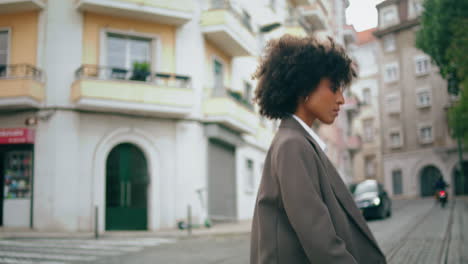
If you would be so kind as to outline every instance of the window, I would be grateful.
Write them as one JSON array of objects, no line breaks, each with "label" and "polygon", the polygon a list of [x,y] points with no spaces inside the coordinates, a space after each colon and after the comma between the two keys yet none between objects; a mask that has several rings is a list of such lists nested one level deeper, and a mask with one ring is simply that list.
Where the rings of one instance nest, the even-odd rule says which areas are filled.
[{"label": "window", "polygon": [[9,40],[9,32],[7,31],[0,31],[0,77],[5,76],[6,74],[6,64],[8,64],[8,60]]},{"label": "window", "polygon": [[397,9],[396,6],[390,6],[383,8],[381,11],[381,19],[380,17],[381,26],[384,27],[390,26],[395,24],[398,23]]},{"label": "window", "polygon": [[368,119],[363,121],[363,132],[364,136],[363,138],[365,142],[370,142],[374,140],[374,132],[373,121],[372,119]]},{"label": "window", "polygon": [[376,169],[375,156],[366,156],[365,159],[365,176],[367,179],[371,178],[375,178],[376,173]]},{"label": "window", "polygon": [[390,133],[389,138],[390,136],[390,147],[392,148],[396,148],[401,147],[403,143],[402,144],[401,131],[399,130],[395,130],[391,132]]},{"label": "window", "polygon": [[127,71],[133,67],[134,63],[146,63],[150,64],[151,58],[151,39],[123,35],[111,33],[108,33],[107,38],[107,64],[111,69],[111,78],[122,79],[126,79],[128,76]]},{"label": "window", "polygon": [[246,174],[245,184],[245,188],[246,192],[253,192],[255,187],[254,170],[254,165],[253,160],[249,159],[247,159],[246,162],[246,169],[245,176]]},{"label": "window", "polygon": [[216,94],[220,94],[224,92],[224,69],[223,65],[218,59],[214,59],[214,86],[215,92]]},{"label": "window", "polygon": [[7,31],[1,31],[0,29],[0,65],[5,65],[8,63],[8,59],[9,39],[9,32]]},{"label": "window", "polygon": [[425,144],[433,142],[433,138],[432,125],[425,124],[427,125],[420,125],[419,128],[419,135],[420,143],[421,143]]},{"label": "window", "polygon": [[416,105],[421,108],[423,107],[427,107],[431,105],[431,93],[429,89],[424,88],[422,89],[418,89],[416,93],[417,97]]},{"label": "window", "polygon": [[363,90],[363,103],[367,105],[371,104],[371,92],[370,88],[366,88],[364,89]]},{"label": "window", "polygon": [[415,58],[415,74],[418,76],[429,74],[430,70],[430,64],[429,57],[425,56],[419,56]]},{"label": "window", "polygon": [[399,77],[399,70],[398,63],[389,63],[391,64],[386,64],[384,67],[384,82],[388,83],[398,81]]},{"label": "window", "polygon": [[403,193],[403,186],[402,177],[402,173],[401,169],[397,169],[392,171],[392,176],[393,190],[393,194],[395,195],[399,195]]},{"label": "window", "polygon": [[248,82],[244,82],[244,96],[247,102],[250,104],[252,103],[252,85]]},{"label": "window", "polygon": [[390,34],[383,37],[383,41],[384,51],[386,52],[390,52],[395,51],[396,47],[395,38],[393,34]]},{"label": "window", "polygon": [[391,114],[394,113],[400,113],[401,111],[401,99],[399,93],[393,93],[395,94],[390,94],[386,96],[385,108],[386,108],[387,113]]}]

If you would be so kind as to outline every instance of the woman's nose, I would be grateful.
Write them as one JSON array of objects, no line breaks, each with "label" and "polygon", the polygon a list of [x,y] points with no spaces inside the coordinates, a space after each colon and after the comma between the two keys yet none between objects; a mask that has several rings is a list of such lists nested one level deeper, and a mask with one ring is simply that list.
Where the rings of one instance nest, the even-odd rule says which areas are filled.
[{"label": "woman's nose", "polygon": [[342,104],[344,104],[344,97],[342,92],[340,91],[338,91],[337,94],[337,103],[341,105]]}]

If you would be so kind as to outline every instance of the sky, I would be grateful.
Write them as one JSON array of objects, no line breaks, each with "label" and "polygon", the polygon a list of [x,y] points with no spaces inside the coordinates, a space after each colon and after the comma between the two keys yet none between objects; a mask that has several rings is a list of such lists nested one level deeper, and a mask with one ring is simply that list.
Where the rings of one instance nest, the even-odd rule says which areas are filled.
[{"label": "sky", "polygon": [[377,10],[375,6],[383,0],[350,0],[350,5],[346,11],[346,18],[348,24],[353,24],[355,28],[358,32],[377,26]]}]

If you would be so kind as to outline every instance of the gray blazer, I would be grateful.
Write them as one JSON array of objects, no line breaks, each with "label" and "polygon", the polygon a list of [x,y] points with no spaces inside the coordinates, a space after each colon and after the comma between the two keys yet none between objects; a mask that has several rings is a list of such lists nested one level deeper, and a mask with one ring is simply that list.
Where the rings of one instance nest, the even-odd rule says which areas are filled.
[{"label": "gray blazer", "polygon": [[263,175],[258,193],[252,226],[250,264],[299,264],[303,263],[346,264],[358,263],[369,264],[387,263],[385,257],[372,234],[359,210],[356,206],[350,193],[334,167],[315,141],[299,123],[291,117],[283,120],[270,148],[265,161]]}]

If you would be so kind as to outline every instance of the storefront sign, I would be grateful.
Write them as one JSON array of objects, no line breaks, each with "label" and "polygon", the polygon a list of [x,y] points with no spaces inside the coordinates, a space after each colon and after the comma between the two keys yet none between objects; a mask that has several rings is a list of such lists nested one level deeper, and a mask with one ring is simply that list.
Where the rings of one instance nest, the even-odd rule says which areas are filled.
[{"label": "storefront sign", "polygon": [[34,143],[35,130],[24,128],[13,128],[1,129],[0,127],[0,144],[30,144]]}]

